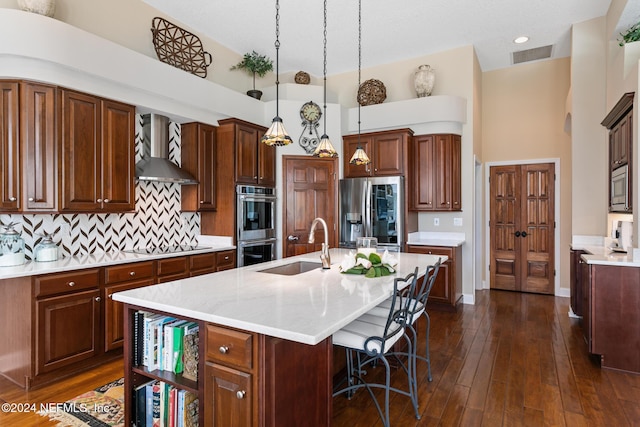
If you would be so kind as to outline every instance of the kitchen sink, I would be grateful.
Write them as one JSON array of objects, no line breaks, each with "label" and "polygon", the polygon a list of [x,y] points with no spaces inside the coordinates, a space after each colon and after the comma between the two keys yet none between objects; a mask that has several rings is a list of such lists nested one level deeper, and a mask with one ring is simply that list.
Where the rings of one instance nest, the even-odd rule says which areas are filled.
[{"label": "kitchen sink", "polygon": [[260,272],[290,276],[299,274],[313,270],[319,268],[323,265],[319,262],[303,261],[297,261],[288,264],[282,265],[261,270],[257,270]]}]

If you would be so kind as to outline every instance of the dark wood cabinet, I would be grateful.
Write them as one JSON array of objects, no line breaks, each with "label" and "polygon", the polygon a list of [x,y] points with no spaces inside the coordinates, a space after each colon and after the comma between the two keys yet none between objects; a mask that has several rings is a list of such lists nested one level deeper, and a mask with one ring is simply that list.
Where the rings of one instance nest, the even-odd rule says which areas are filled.
[{"label": "dark wood cabinet", "polygon": [[411,142],[411,176],[409,188],[409,209],[413,211],[458,211],[462,209],[461,200],[461,139],[459,135],[447,134],[435,134],[414,136]]},{"label": "dark wood cabinet", "polygon": [[640,310],[638,306],[640,299],[640,268],[614,265],[598,264],[589,264],[585,262],[582,266],[582,277],[584,296],[584,301],[582,325],[589,352],[600,356],[601,366],[619,370],[640,373],[640,354],[637,349],[640,348]]},{"label": "dark wood cabinet", "polygon": [[[452,311],[457,310],[458,306],[462,301],[462,250],[461,246],[454,247],[411,245],[408,245],[408,252],[438,255],[443,255],[448,257],[447,261],[442,263],[439,270],[438,275],[434,283],[426,305],[430,308]],[[422,275],[418,280],[422,280]]]},{"label": "dark wood cabinet", "polygon": [[58,182],[57,178],[58,168],[58,139],[56,123],[57,89],[53,86],[29,82],[21,82],[20,112],[21,132],[21,154],[23,170],[22,179],[22,196],[23,202],[22,211],[29,212],[58,211]]},{"label": "dark wood cabinet", "polygon": [[185,185],[181,187],[181,206],[183,211],[216,211],[216,175],[215,171],[217,151],[216,144],[216,127],[199,123],[188,123],[181,126],[181,142],[182,146],[181,153],[181,168],[196,177],[198,184],[192,185]]},{"label": "dark wood cabinet", "polygon": [[634,166],[632,161],[633,155],[632,151],[633,143],[633,107],[634,93],[630,92],[624,94],[604,119],[601,124],[609,130],[609,180],[608,184],[609,190],[609,211],[612,212],[620,210],[611,205],[611,180],[613,171],[623,166],[627,166],[627,180],[626,184],[627,198],[626,208],[623,212],[630,213],[633,205],[633,175]]},{"label": "dark wood cabinet", "polygon": [[[393,176],[404,175],[407,168],[407,161],[408,157],[407,153],[409,141],[413,133],[410,129],[395,130],[354,135],[343,136],[343,158],[344,174],[345,178],[376,176]],[[349,163],[351,157],[357,148],[359,143],[371,160],[371,164],[358,166]]]},{"label": "dark wood cabinet", "polygon": [[577,316],[583,316],[583,308],[584,304],[583,297],[582,268],[581,256],[587,252],[580,250],[570,250],[570,303],[572,312]]},{"label": "dark wood cabinet", "polygon": [[212,273],[216,271],[216,253],[207,253],[194,255],[189,256],[189,277]]},{"label": "dark wood cabinet", "polygon": [[182,279],[189,277],[189,262],[187,256],[179,256],[181,257],[176,257],[161,259],[157,260],[157,283],[169,282],[170,281]]},{"label": "dark wood cabinet", "polygon": [[216,271],[220,271],[232,269],[236,267],[236,250],[227,250],[223,251],[216,252]]},{"label": "dark wood cabinet", "polygon": [[18,82],[12,81],[4,81],[0,83],[0,91],[1,95],[0,102],[0,212],[16,212],[20,210],[20,176],[21,178],[20,162],[19,117],[19,86]]},{"label": "dark wood cabinet", "polygon": [[134,128],[135,110],[132,106],[105,100],[86,94],[60,88],[61,158],[60,184],[61,194],[61,211],[82,212],[110,212],[133,211],[135,202],[134,191],[134,144],[135,132]]},{"label": "dark wood cabinet", "polygon": [[253,398],[254,392],[252,385],[252,375],[238,370],[207,362],[205,366],[205,401],[203,407],[205,414],[205,426],[220,427],[237,427],[258,426],[253,421],[254,416],[253,403],[258,399]]},{"label": "dark wood cabinet", "polygon": [[235,139],[236,155],[235,180],[237,184],[241,184],[258,185],[268,187],[275,187],[275,147],[261,143],[261,138],[266,131],[265,128],[244,122],[235,121]]}]

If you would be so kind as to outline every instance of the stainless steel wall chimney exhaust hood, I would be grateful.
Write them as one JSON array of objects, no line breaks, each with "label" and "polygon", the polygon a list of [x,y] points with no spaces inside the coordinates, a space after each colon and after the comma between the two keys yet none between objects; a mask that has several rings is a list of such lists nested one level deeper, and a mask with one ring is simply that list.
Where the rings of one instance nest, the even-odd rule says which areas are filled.
[{"label": "stainless steel wall chimney exhaust hood", "polygon": [[179,167],[168,159],[169,145],[169,118],[156,114],[147,114],[143,116],[143,138],[144,144],[142,160],[136,164],[136,176],[138,180],[178,183],[183,185],[188,184],[197,184],[198,182],[193,176],[179,168]]}]

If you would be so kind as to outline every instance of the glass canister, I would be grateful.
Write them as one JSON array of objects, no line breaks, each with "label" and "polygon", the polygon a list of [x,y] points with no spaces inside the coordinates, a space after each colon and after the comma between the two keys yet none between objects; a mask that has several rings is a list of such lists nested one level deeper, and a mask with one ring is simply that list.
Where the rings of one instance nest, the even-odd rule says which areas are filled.
[{"label": "glass canister", "polygon": [[357,253],[362,253],[368,257],[371,253],[375,253],[377,250],[378,241],[376,237],[357,237],[356,242]]},{"label": "glass canister", "polygon": [[55,232],[50,234],[45,232],[42,236],[42,240],[36,246],[34,252],[34,260],[37,262],[46,262],[57,261],[58,257],[58,248],[57,244],[53,241],[53,237]]},{"label": "glass canister", "polygon": [[24,264],[25,260],[24,241],[19,232],[14,229],[14,226],[18,223],[11,223],[2,226],[3,231],[0,234],[0,267],[5,266],[16,266]]}]

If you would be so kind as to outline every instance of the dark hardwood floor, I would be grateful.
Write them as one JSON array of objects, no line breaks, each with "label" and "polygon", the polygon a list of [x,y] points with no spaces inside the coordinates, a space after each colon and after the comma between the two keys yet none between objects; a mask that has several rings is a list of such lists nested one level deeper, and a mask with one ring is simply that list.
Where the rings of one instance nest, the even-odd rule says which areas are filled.
[{"label": "dark hardwood floor", "polygon": [[[600,369],[597,359],[588,356],[578,320],[568,318],[569,298],[486,290],[478,292],[476,306],[464,305],[458,313],[430,311],[432,322],[431,348],[433,383],[426,382],[426,365],[419,361],[421,420],[416,420],[407,398],[403,396],[393,396],[391,412],[392,426],[397,427],[441,425],[446,426],[519,426],[625,426],[640,425],[640,375]],[[122,376],[122,362],[112,362],[102,367],[47,387],[25,392],[0,378],[0,402],[32,403],[61,402]],[[368,394],[360,390],[350,401],[342,396],[334,398],[334,415],[332,427],[380,426],[381,422]],[[0,413],[0,426],[46,426],[55,424],[33,413],[21,414]],[[371,368],[368,375],[377,376],[381,368]],[[425,325],[421,324],[420,336],[424,334]],[[424,349],[422,340],[419,349]]]}]

